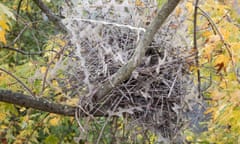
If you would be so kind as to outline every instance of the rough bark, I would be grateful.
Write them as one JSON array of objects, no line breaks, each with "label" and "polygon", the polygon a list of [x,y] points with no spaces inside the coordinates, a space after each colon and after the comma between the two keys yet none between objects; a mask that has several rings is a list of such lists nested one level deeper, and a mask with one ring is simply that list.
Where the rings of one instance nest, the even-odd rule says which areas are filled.
[{"label": "rough bark", "polygon": [[[47,112],[52,113],[58,114],[66,116],[75,116],[75,111],[77,107],[60,104],[55,103],[47,100],[48,99],[38,97],[34,97],[29,95],[26,95],[21,93],[13,92],[10,90],[6,90],[0,89],[0,101],[12,104],[15,104],[19,106],[32,108],[35,109]],[[94,116],[105,116],[106,114],[102,112],[105,110],[93,110],[93,113],[95,114],[89,113],[92,114]],[[88,115],[83,112],[79,115],[83,116],[87,116]]]},{"label": "rough bark", "polygon": [[0,101],[8,103],[14,104],[25,107],[28,107],[48,112],[53,113],[59,114],[67,116],[74,116],[75,114],[75,107],[59,104],[53,103],[43,98],[40,98],[27,95],[15,92],[13,92],[9,90],[0,90]]}]

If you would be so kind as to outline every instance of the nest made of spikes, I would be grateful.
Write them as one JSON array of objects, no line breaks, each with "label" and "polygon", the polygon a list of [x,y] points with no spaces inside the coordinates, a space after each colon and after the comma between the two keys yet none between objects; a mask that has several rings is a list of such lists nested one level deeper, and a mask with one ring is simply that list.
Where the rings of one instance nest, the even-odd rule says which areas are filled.
[{"label": "nest made of spikes", "polygon": [[180,16],[172,14],[155,36],[145,55],[142,59],[142,64],[133,71],[131,77],[115,88],[98,104],[94,103],[91,96],[87,95],[90,93],[103,82],[108,80],[109,77],[116,73],[119,68],[126,64],[133,54],[137,45],[145,31],[148,24],[154,17],[157,7],[156,3],[152,2],[141,7],[132,4],[125,0],[119,3],[115,0],[104,2],[100,0],[92,3],[86,1],[73,8],[66,7],[64,12],[67,18],[63,20],[71,35],[70,41],[74,48],[70,49],[72,57],[68,65],[68,70],[66,74],[68,77],[68,81],[74,89],[73,94],[79,96],[79,107],[83,108],[98,109],[95,107],[100,107],[105,109],[109,116],[127,117],[131,125],[139,124],[145,128],[152,129],[159,132],[163,137],[170,138],[176,135],[181,126],[183,108],[184,106],[185,97],[189,92],[189,80],[187,80],[188,74],[188,64],[186,60],[188,57],[189,46],[186,44],[190,41],[184,36],[187,36],[187,27],[183,22],[185,19],[184,10]]}]

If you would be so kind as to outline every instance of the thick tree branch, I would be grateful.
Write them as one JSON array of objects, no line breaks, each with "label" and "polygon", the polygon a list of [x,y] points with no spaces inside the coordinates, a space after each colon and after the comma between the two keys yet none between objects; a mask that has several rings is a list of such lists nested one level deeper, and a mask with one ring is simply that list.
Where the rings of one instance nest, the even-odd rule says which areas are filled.
[{"label": "thick tree branch", "polygon": [[171,13],[173,11],[180,1],[181,0],[168,0],[163,6],[157,13],[157,15],[153,20],[147,29],[143,37],[137,46],[133,56],[128,62],[127,64],[126,64],[122,67],[107,81],[102,84],[92,95],[93,95],[95,100],[98,101],[107,94],[117,85],[121,83],[130,77],[135,68],[141,64],[141,60],[144,56],[148,45],[150,45],[152,41],[155,34],[158,30],[163,24],[164,22]]},{"label": "thick tree branch", "polygon": [[19,93],[16,93],[9,90],[1,90],[0,88],[0,101],[9,103],[19,105],[19,106],[28,107],[48,112],[53,113],[59,114],[67,116],[74,116],[75,114],[75,107],[64,105],[53,103],[49,101],[46,100],[46,99],[34,97]]},{"label": "thick tree branch", "polygon": [[[75,113],[76,107],[65,105],[54,103],[47,100],[43,98],[34,97],[27,95],[15,92],[13,92],[9,90],[4,90],[0,89],[0,101],[12,104],[15,104],[20,106],[27,107],[43,111],[53,113],[62,115],[67,116],[75,116]],[[99,111],[95,112],[94,110],[94,116],[104,116],[105,114]],[[82,116],[87,116],[83,111],[81,115]]]},{"label": "thick tree branch", "polygon": [[65,26],[61,21],[61,18],[55,15],[41,0],[33,0],[36,5],[41,9],[43,13],[45,13],[49,20],[51,21],[57,26],[64,31],[67,32],[67,28]]}]

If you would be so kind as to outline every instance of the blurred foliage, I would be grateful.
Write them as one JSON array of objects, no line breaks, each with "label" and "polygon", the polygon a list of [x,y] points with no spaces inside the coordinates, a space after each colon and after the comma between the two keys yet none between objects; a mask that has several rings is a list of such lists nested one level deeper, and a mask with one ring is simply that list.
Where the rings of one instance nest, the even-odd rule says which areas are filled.
[{"label": "blurred foliage", "polygon": [[[49,21],[44,18],[42,12],[32,1],[26,0],[21,1],[17,0],[7,1],[9,0],[2,0],[0,4],[0,67],[10,72],[14,75],[27,86],[29,87],[34,94],[39,95],[42,91],[42,78],[44,75],[44,69],[46,69],[48,63],[53,59],[56,54],[65,43],[59,30]],[[50,114],[27,108],[20,107],[10,104],[0,102],[0,143],[6,144],[9,143],[19,144],[26,143],[44,143],[48,144],[50,143],[54,144],[63,143],[74,143],[74,137],[79,135],[78,126],[73,117],[72,118]],[[0,75],[0,87],[28,94],[23,87],[11,76],[1,70]],[[57,12],[59,7],[63,1],[54,0],[44,2],[55,12]],[[33,80],[29,79],[39,70],[40,70],[39,78]],[[50,89],[43,92],[46,96],[49,95],[50,91],[56,94],[53,88],[48,88]],[[19,53],[12,49],[20,50],[26,54]],[[31,53],[41,53],[32,55]],[[20,1],[21,3],[19,8]]]},{"label": "blurred foliage", "polygon": [[[240,143],[240,128],[239,126],[240,122],[239,117],[240,112],[239,106],[240,98],[239,100],[240,92],[239,82],[240,74],[240,29],[239,20],[240,16],[239,13],[240,7],[239,8],[240,0],[220,1],[205,0],[207,1],[201,1],[199,6],[198,25],[198,33],[197,33],[200,55],[200,67],[195,69],[201,69],[202,85],[204,92],[204,98],[210,99],[208,108],[205,113],[211,115],[210,121],[203,124],[207,125],[208,131],[206,131],[201,134],[196,134],[189,132],[191,131],[186,132],[186,139],[192,143]],[[188,5],[189,11],[193,13],[193,2],[191,1]]]}]

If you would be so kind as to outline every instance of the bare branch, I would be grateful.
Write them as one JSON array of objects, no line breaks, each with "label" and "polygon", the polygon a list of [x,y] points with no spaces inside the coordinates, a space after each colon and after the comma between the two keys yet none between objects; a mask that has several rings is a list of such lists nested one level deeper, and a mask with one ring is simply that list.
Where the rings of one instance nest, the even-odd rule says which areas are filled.
[{"label": "bare branch", "polygon": [[98,88],[96,92],[92,94],[97,101],[99,100],[111,91],[114,87],[130,77],[135,68],[141,64],[141,60],[145,53],[148,45],[150,45],[156,32],[163,24],[167,18],[175,8],[181,0],[168,0],[157,13],[157,15],[146,30],[143,37],[138,44],[134,53],[133,57],[129,60],[127,64],[126,64],[117,71],[109,80],[105,82],[99,87]]},{"label": "bare branch", "polygon": [[67,116],[74,116],[75,111],[75,107],[68,106],[59,104],[53,103],[42,98],[39,98],[26,95],[19,93],[15,93],[9,90],[0,90],[0,101],[7,102],[7,103],[16,104],[20,106],[33,108],[36,109],[52,113],[61,114]]},{"label": "bare branch", "polygon": [[[14,104],[25,107],[29,107],[35,109],[47,112],[58,114],[66,116],[70,116],[74,117],[75,115],[75,113],[76,107],[72,106],[64,105],[51,102],[43,98],[38,97],[34,97],[27,95],[15,92],[13,92],[9,90],[4,90],[0,89],[0,101],[8,103]],[[105,116],[105,114],[99,111],[95,112],[94,110],[94,116]],[[87,115],[83,113],[81,116],[87,116]]]},{"label": "bare branch", "polygon": [[43,54],[47,52],[53,52],[57,53],[57,51],[53,50],[49,50],[37,52],[29,52],[25,51],[15,48],[7,46],[2,46],[4,47],[0,47],[1,48],[6,49],[17,52],[24,55],[39,55]]},{"label": "bare branch", "polygon": [[196,0],[196,2],[194,8],[194,22],[193,20],[194,28],[194,33],[193,31],[194,35],[194,49],[196,53],[195,58],[196,65],[198,69],[197,70],[198,86],[198,88],[199,96],[197,97],[201,98],[202,94],[201,96],[201,75],[199,67],[199,56],[198,56],[199,54],[197,44],[197,16],[198,4],[199,0]]},{"label": "bare branch", "polygon": [[31,96],[34,96],[33,92],[19,79],[13,74],[10,72],[9,72],[6,70],[2,68],[0,68],[0,71],[2,71],[6,73],[12,77],[16,80],[28,91]]}]

